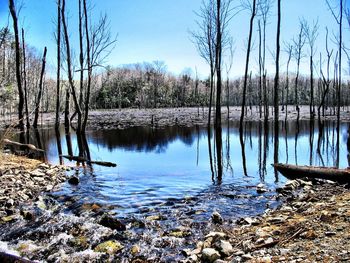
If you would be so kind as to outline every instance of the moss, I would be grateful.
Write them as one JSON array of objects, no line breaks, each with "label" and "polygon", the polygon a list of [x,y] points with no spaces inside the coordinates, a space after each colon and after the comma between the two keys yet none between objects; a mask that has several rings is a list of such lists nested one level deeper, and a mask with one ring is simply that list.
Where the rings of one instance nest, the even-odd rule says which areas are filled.
[{"label": "moss", "polygon": [[96,246],[94,250],[96,252],[104,253],[113,254],[123,249],[125,247],[117,241],[113,240],[109,240],[109,241],[104,242]]}]

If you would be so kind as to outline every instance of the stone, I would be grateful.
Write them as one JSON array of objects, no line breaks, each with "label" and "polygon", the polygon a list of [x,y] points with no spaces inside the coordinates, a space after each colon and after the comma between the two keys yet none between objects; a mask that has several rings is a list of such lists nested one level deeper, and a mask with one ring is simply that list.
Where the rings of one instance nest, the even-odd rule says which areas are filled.
[{"label": "stone", "polygon": [[189,257],[188,257],[186,262],[190,263],[194,263],[198,262],[198,256],[194,254],[192,255]]},{"label": "stone", "polygon": [[46,191],[48,191],[48,192],[52,190],[53,189],[53,185],[47,185],[46,187]]},{"label": "stone", "polygon": [[218,251],[212,248],[205,248],[204,250],[203,248],[202,255],[202,259],[204,262],[208,262],[209,263],[213,262],[218,259],[220,259],[220,255]]},{"label": "stone", "polygon": [[106,253],[111,255],[116,253],[124,248],[124,246],[117,241],[113,240],[109,240],[109,241],[104,242],[96,246],[94,250],[95,252]]},{"label": "stone", "polygon": [[136,255],[136,254],[140,253],[141,250],[139,246],[137,245],[133,245],[130,250],[130,252],[132,255]]},{"label": "stone", "polygon": [[13,206],[14,204],[14,200],[12,199],[8,199],[6,203],[6,207],[9,208]]},{"label": "stone", "polygon": [[215,243],[215,246],[218,251],[223,255],[226,256],[230,256],[233,252],[233,248],[231,244],[230,243],[230,242],[222,240],[219,240],[219,241]]},{"label": "stone", "polygon": [[221,232],[210,232],[209,234],[205,236],[206,239],[210,237],[212,237],[216,239],[219,238],[226,238],[227,235],[225,233]]},{"label": "stone", "polygon": [[242,259],[246,260],[247,261],[253,259],[252,255],[250,254],[244,254],[246,255],[242,255]]},{"label": "stone", "polygon": [[212,222],[215,224],[221,224],[223,223],[223,219],[219,213],[217,212],[213,212],[213,214],[211,216]]},{"label": "stone", "polygon": [[72,185],[78,185],[79,183],[79,178],[75,176],[73,176],[68,179],[68,183]]},{"label": "stone", "polygon": [[264,184],[258,184],[256,187],[257,194],[258,193],[260,194],[264,193],[268,191],[265,186]]},{"label": "stone", "polygon": [[106,214],[105,215],[104,214],[100,220],[99,224],[101,224],[103,226],[113,229],[113,230],[124,231],[126,230],[126,225],[119,220]]}]

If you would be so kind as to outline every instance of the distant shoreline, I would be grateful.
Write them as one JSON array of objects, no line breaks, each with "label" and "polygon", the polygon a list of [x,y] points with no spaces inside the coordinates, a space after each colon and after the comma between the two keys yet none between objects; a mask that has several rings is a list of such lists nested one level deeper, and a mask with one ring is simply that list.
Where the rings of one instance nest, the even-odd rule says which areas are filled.
[{"label": "distant shoreline", "polygon": [[[124,128],[138,126],[162,127],[178,125],[183,126],[207,125],[208,119],[208,107],[185,107],[183,108],[157,108],[138,109],[134,108],[116,109],[91,110],[89,114],[88,129],[103,129]],[[222,106],[222,120],[226,122],[228,115],[230,121],[239,121],[241,112],[241,106],[233,106],[229,108],[229,115],[226,106]],[[263,121],[265,116],[260,117],[258,106],[248,107],[245,121]],[[55,112],[41,114],[38,124],[47,125],[53,125],[55,120]],[[12,116],[0,116],[0,128],[4,128],[15,124],[17,116],[13,114]],[[309,105],[300,106],[300,116],[299,120],[310,120]],[[292,121],[297,119],[297,113],[294,105],[288,105],[287,119]],[[350,108],[346,107],[342,108],[340,118],[342,122],[350,122]],[[336,120],[336,116],[329,107],[322,120]],[[279,120],[284,121],[286,117],[286,113],[280,105]],[[273,106],[269,107],[269,121],[273,121]],[[215,110],[213,106],[212,115],[212,120],[214,120],[215,114]],[[61,124],[63,124],[63,111],[61,114]],[[317,120],[317,114],[314,119]],[[75,123],[76,119],[72,121]]]}]

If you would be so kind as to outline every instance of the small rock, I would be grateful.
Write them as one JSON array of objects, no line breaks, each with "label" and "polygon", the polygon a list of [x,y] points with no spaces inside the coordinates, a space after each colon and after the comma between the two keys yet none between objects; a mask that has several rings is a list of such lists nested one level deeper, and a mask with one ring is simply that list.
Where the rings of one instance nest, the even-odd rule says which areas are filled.
[{"label": "small rock", "polygon": [[13,199],[9,199],[8,201],[7,199],[6,206],[8,208],[9,208],[13,206],[14,204],[14,200]]},{"label": "small rock", "polygon": [[72,185],[78,185],[79,183],[79,178],[75,176],[72,176],[72,177],[68,179],[68,183]]},{"label": "small rock", "polygon": [[220,255],[219,252],[212,248],[205,248],[204,250],[203,248],[202,255],[202,260],[205,262],[211,262],[209,263],[216,261],[214,260],[220,259]]},{"label": "small rock", "polygon": [[22,217],[26,220],[33,220],[34,218],[34,213],[31,211],[21,211],[21,213]]},{"label": "small rock", "polygon": [[117,219],[110,216],[106,214],[105,215],[104,214],[100,220],[99,224],[100,224],[106,227],[113,229],[113,230],[124,231],[126,230],[126,225]]},{"label": "small rock", "polygon": [[194,263],[198,262],[198,256],[194,254],[192,255],[189,257],[188,257],[186,262],[190,263]]},{"label": "small rock", "polygon": [[330,231],[328,231],[324,233],[326,236],[332,236],[336,235],[336,232]]},{"label": "small rock", "polygon": [[268,219],[268,222],[274,224],[281,224],[285,222],[286,220],[282,217],[275,217]]},{"label": "small rock", "polygon": [[215,246],[218,251],[223,255],[226,256],[230,256],[233,252],[233,248],[231,244],[230,243],[230,242],[222,240],[218,240],[220,241],[216,242]]},{"label": "small rock", "polygon": [[264,184],[258,184],[256,187],[257,194],[258,193],[260,194],[264,193],[268,191],[265,186]]},{"label": "small rock", "polygon": [[137,245],[133,245],[130,250],[130,252],[132,255],[136,255],[136,254],[140,253],[141,250],[139,246]]},{"label": "small rock", "polygon": [[250,260],[253,259],[252,255],[250,254],[244,254],[246,255],[242,255],[242,259],[246,260]]},{"label": "small rock", "polygon": [[216,239],[219,238],[225,238],[227,235],[225,233],[221,232],[210,232],[209,234],[205,236],[206,239],[210,237],[212,237]]},{"label": "small rock", "polygon": [[211,217],[213,223],[216,224],[221,224],[223,223],[223,219],[219,213],[217,212],[213,212],[212,216]]},{"label": "small rock", "polygon": [[94,250],[95,252],[106,253],[111,255],[114,254],[124,248],[119,242],[114,240],[110,240],[102,243],[96,246]]}]

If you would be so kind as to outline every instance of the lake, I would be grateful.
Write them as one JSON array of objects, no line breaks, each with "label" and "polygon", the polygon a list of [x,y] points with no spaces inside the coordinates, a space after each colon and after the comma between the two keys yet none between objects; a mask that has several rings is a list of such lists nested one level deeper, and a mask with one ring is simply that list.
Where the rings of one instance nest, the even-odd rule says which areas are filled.
[{"label": "lake", "polygon": [[[242,216],[261,212],[269,205],[276,202],[269,198],[269,193],[286,181],[284,177],[276,173],[271,165],[275,161],[273,127],[272,123],[247,122],[245,127],[243,147],[240,141],[238,121],[222,126],[222,175],[218,173],[217,165],[218,161],[217,143],[213,130],[208,141],[208,131],[206,127],[167,127],[154,129],[149,127],[135,127],[119,130],[96,130],[87,132],[86,138],[92,160],[115,162],[118,167],[112,168],[94,165],[78,169],[74,172],[80,177],[80,183],[76,186],[66,184],[52,195],[61,200],[68,200],[72,211],[79,209],[82,205],[95,203],[104,206],[121,217],[134,216],[157,212],[167,213],[171,206],[189,199],[197,200],[195,203],[196,209],[203,209],[207,214],[217,210],[225,216]],[[340,126],[339,158],[337,158],[337,148],[336,123],[324,122],[323,135],[320,138],[318,124],[307,121],[300,121],[298,126],[296,122],[281,123],[279,135],[278,162],[284,163],[333,166],[348,167],[347,132],[348,124],[344,123]],[[30,141],[46,150],[46,158],[49,162],[57,164],[61,162],[67,165],[76,165],[68,160],[59,158],[55,130],[49,127],[39,129],[39,134],[30,134]],[[59,136],[63,155],[72,150],[71,154],[78,155],[77,138],[73,131],[68,137],[62,126]],[[262,183],[271,191],[264,195],[257,195],[255,185]],[[71,140],[72,149],[67,148],[67,137]],[[209,140],[212,152],[209,156]]]}]

